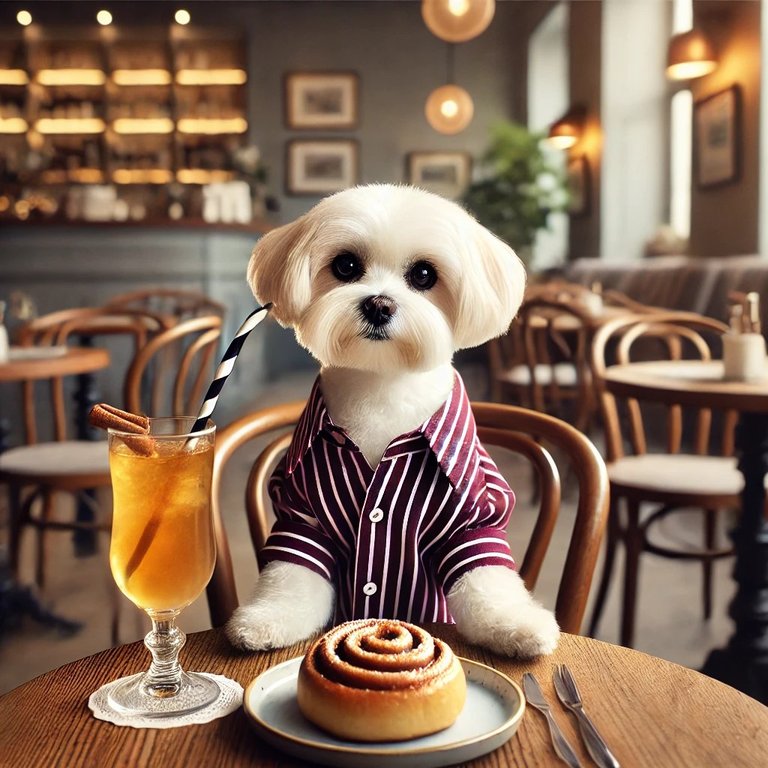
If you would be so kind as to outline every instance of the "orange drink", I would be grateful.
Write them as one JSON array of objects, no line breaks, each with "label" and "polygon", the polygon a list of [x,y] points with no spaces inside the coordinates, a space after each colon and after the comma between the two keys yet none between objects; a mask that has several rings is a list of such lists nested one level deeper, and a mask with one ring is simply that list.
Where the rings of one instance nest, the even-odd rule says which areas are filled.
[{"label": "orange drink", "polygon": [[114,438],[110,441],[110,467],[113,490],[113,516],[110,555],[111,570],[119,588],[131,601],[144,610],[160,613],[180,611],[198,597],[210,579],[214,567],[215,555],[210,502],[213,455],[213,436],[190,439],[152,437],[152,451],[150,455],[134,452],[129,442]]}]

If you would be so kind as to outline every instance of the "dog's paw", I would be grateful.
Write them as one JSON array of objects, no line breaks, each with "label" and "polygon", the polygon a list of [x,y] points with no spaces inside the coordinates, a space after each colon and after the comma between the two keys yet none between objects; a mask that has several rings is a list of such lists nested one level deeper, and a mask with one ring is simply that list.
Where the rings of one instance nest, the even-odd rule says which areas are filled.
[{"label": "dog's paw", "polygon": [[243,650],[257,651],[283,647],[294,642],[284,634],[284,626],[277,616],[272,617],[266,616],[262,606],[255,606],[247,605],[237,608],[227,623],[225,628],[226,634],[232,645]]},{"label": "dog's paw", "polygon": [[508,617],[506,622],[500,620],[489,634],[484,645],[498,654],[523,659],[552,654],[557,646],[560,635],[560,630],[553,613],[534,602],[516,607],[514,616]]},{"label": "dog's paw", "polygon": [[456,622],[459,633],[470,642],[480,645],[502,655],[520,658],[528,658],[552,653],[557,646],[560,630],[553,614],[534,600],[525,588],[522,580],[516,572],[501,566],[482,566],[466,573],[455,583],[448,596],[449,608]]},{"label": "dog's paw", "polygon": [[286,647],[309,637],[323,627],[332,618],[335,599],[335,592],[330,582],[306,568],[288,563],[271,563],[260,575],[250,602],[237,608],[224,628],[228,638],[233,645],[244,650],[263,650]]}]

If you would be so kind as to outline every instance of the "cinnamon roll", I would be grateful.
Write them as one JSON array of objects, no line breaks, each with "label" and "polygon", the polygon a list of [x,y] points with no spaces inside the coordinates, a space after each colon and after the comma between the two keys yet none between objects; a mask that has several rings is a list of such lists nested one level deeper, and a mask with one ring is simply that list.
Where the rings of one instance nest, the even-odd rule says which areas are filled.
[{"label": "cinnamon roll", "polygon": [[365,619],[341,624],[325,634],[311,646],[300,666],[297,693],[299,708],[307,719],[337,737],[357,741],[394,741],[411,739],[444,729],[454,722],[463,708],[466,696],[466,682],[462,666],[449,646],[420,627],[399,620]]}]

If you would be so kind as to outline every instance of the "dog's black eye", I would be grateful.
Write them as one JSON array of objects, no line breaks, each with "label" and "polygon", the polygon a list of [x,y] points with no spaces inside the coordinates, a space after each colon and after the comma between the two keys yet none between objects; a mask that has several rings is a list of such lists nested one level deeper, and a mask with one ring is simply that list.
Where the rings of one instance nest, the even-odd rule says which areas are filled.
[{"label": "dog's black eye", "polygon": [[360,278],[363,273],[363,266],[361,261],[357,255],[348,251],[344,251],[335,256],[331,264],[331,269],[335,277],[342,282],[352,282]]},{"label": "dog's black eye", "polygon": [[425,291],[431,289],[437,281],[437,273],[433,265],[426,261],[418,261],[411,267],[406,276],[406,280],[413,289],[419,291]]}]

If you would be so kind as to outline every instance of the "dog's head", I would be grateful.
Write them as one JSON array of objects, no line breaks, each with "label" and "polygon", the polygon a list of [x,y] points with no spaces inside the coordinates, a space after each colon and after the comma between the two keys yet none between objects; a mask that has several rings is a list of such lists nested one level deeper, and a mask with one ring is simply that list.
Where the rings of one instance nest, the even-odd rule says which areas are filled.
[{"label": "dog's head", "polygon": [[349,189],[328,197],[292,223],[268,233],[255,246],[248,269],[248,281],[259,302],[273,302],[272,315],[284,326],[293,327],[299,342],[324,365],[373,371],[428,370],[450,361],[455,350],[476,346],[506,331],[521,302],[525,285],[525,271],[516,254],[459,206],[436,195],[412,187],[389,185],[370,185]]}]

